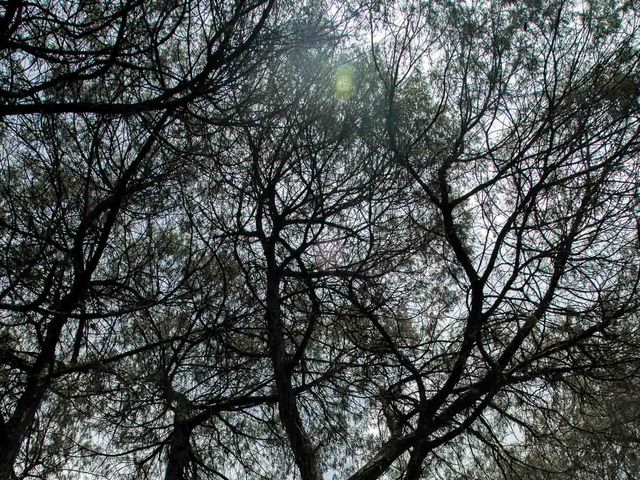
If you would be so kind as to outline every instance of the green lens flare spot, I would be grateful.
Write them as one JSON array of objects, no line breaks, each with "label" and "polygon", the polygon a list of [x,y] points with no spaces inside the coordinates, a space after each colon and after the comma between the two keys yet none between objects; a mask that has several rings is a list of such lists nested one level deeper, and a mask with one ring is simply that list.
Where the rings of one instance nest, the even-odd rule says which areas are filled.
[{"label": "green lens flare spot", "polygon": [[351,95],[353,91],[353,80],[354,72],[352,66],[342,66],[337,69],[335,88],[335,95],[337,100],[343,101],[348,99]]}]

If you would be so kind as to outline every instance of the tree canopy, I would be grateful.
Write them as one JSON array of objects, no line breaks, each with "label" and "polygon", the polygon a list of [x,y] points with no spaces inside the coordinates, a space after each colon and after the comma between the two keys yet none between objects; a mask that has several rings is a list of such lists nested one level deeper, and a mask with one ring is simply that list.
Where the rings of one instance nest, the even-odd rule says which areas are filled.
[{"label": "tree canopy", "polygon": [[640,332],[640,11],[631,1],[451,1],[133,0],[77,2],[6,0],[0,8],[0,479],[96,479],[100,478],[368,480],[383,479],[629,479],[638,477]]}]

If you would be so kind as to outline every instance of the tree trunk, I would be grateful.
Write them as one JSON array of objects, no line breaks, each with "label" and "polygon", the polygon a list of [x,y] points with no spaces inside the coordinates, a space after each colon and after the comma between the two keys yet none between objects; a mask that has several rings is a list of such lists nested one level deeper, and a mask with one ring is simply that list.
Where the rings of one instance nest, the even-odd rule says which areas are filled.
[{"label": "tree trunk", "polygon": [[183,480],[187,478],[187,471],[191,463],[191,456],[190,437],[192,429],[190,425],[185,420],[175,420],[174,427],[171,436],[171,441],[167,458],[167,466],[165,474],[165,480]]},{"label": "tree trunk", "polygon": [[278,407],[280,419],[288,437],[302,480],[322,480],[322,474],[319,468],[315,449],[311,440],[306,432],[297,407],[296,396],[292,386],[290,368],[285,346],[285,341],[282,324],[278,274],[275,265],[275,255],[273,251],[267,248],[268,264],[266,301],[267,305],[266,319],[269,336],[269,344],[272,363],[274,371],[278,400]]}]

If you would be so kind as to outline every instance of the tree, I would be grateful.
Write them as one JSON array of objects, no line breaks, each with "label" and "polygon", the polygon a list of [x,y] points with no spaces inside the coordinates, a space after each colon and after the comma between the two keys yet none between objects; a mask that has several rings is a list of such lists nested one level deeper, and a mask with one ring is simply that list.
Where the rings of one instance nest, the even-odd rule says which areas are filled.
[{"label": "tree", "polygon": [[[529,446],[522,449],[524,454],[518,466],[514,468],[516,477],[525,478],[552,478],[560,476],[568,477],[620,479],[633,478],[637,476],[639,467],[636,453],[638,442],[638,416],[637,405],[633,398],[636,386],[623,381],[607,382],[600,388],[591,386],[591,391],[587,392],[573,385],[571,379],[566,379],[566,388],[560,389],[550,406],[553,410],[552,423],[540,422],[543,426],[539,432],[530,432],[531,441],[527,442]],[[546,440],[535,441],[537,435]],[[549,450],[549,454],[545,455],[543,450]]]},{"label": "tree", "polygon": [[[19,458],[25,475],[33,473],[45,451],[40,443],[27,440],[40,410],[45,414],[48,395],[59,388],[56,380],[129,355],[121,343],[127,319],[135,312],[148,312],[175,297],[198,264],[187,246],[178,258],[167,264],[167,249],[175,244],[189,245],[170,238],[172,218],[164,210],[171,207],[174,188],[190,172],[175,149],[183,142],[179,132],[186,108],[224,120],[240,97],[226,103],[220,97],[271,54],[271,46],[283,49],[297,39],[288,39],[291,17],[281,16],[268,22],[275,2],[241,2],[225,6],[183,2],[166,9],[161,2],[127,2],[115,5],[97,3],[39,5],[8,1],[2,21],[2,74],[9,89],[4,92],[3,123],[3,268],[3,359],[7,381],[0,424],[0,477],[8,477]],[[252,45],[269,30],[273,30],[264,42]],[[304,23],[308,17],[298,16],[294,21]],[[320,29],[309,28],[310,36]]]},{"label": "tree", "polygon": [[[8,1],[1,24],[4,77],[0,238],[3,244],[0,336],[1,386],[0,477],[271,478],[467,478],[480,467],[506,479],[551,474],[559,465],[540,462],[539,454],[561,445],[581,476],[594,465],[580,460],[581,442],[596,442],[604,430],[630,444],[632,419],[609,421],[603,410],[607,390],[619,401],[636,391],[638,362],[640,146],[637,11],[628,3],[573,2],[399,3],[176,2],[129,2],[42,6]],[[612,479],[634,460],[614,448],[598,465],[610,465]]]},{"label": "tree", "polygon": [[251,69],[270,42],[255,43],[271,26],[267,22],[274,7],[274,0],[242,1],[220,6],[203,2],[180,1],[169,5],[164,2],[131,0],[120,2],[87,2],[80,4],[57,2],[42,5],[10,0],[6,4],[1,26],[2,78],[9,88],[2,91],[2,115],[73,112],[131,115],[139,112],[181,108],[196,103],[203,95],[219,99],[222,91]]},{"label": "tree", "polygon": [[[386,93],[386,130],[393,157],[413,176],[419,194],[436,211],[437,224],[416,219],[423,231],[438,234],[443,242],[432,242],[452,276],[459,301],[453,320],[447,319],[449,329],[457,329],[446,349],[433,354],[450,360],[438,381],[423,367],[411,376],[423,398],[408,411],[415,422],[406,434],[391,435],[383,451],[351,478],[372,478],[410,449],[405,478],[419,478],[425,460],[434,449],[464,432],[487,411],[511,416],[515,413],[498,405],[531,393],[526,382],[579,368],[584,376],[594,375],[605,362],[633,362],[635,332],[619,332],[614,323],[634,312],[637,304],[637,241],[634,212],[637,200],[637,94],[634,86],[637,50],[633,42],[634,20],[613,32],[602,27],[594,6],[535,5],[531,10],[513,6],[452,6],[442,13],[418,4],[394,14],[403,20],[400,25],[387,23],[388,11],[371,20],[389,27],[389,44],[373,48],[373,59]],[[425,115],[415,117],[416,83],[427,103]],[[427,54],[438,59],[426,78],[417,68]],[[626,337],[624,348],[615,342]]]}]

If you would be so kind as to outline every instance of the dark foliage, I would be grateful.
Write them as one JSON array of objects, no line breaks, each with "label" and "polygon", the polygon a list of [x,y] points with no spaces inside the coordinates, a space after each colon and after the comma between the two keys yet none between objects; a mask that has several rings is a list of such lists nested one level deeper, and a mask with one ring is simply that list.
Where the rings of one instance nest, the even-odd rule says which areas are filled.
[{"label": "dark foliage", "polygon": [[23,2],[2,1],[0,6],[0,478],[324,479],[433,478],[636,478],[640,468],[637,456],[640,278],[640,82],[637,10],[632,2],[292,2],[275,0]]}]

